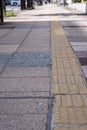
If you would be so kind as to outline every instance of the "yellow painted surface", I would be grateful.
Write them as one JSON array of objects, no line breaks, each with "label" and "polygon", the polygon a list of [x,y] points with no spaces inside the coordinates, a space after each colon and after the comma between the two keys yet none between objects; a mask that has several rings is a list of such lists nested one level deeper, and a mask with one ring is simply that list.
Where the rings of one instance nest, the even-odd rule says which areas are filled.
[{"label": "yellow painted surface", "polygon": [[[53,116],[54,130],[87,130],[87,126],[84,125],[87,124],[87,89],[86,82],[83,76],[80,66],[76,57],[66,37],[63,29],[61,26],[60,21],[59,23],[57,17],[50,17],[52,18],[51,27],[51,39],[52,43],[51,47],[52,53],[52,79],[53,85],[52,87],[54,99],[53,102]],[[65,126],[60,126],[60,124],[65,124]],[[78,124],[83,124],[83,126],[82,126]],[[68,124],[69,126],[66,125]],[[74,125],[71,125],[72,124]]]}]

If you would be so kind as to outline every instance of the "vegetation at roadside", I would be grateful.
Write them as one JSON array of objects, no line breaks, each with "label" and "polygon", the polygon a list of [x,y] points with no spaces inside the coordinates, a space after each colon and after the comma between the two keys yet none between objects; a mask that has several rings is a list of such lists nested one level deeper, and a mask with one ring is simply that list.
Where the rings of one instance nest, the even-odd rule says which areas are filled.
[{"label": "vegetation at roadside", "polygon": [[87,0],[73,0],[73,3],[87,3]]},{"label": "vegetation at roadside", "polygon": [[87,0],[83,0],[83,3],[87,3]]},{"label": "vegetation at roadside", "polygon": [[3,12],[4,16],[9,17],[16,17],[17,16],[12,10],[10,11],[5,11]]}]

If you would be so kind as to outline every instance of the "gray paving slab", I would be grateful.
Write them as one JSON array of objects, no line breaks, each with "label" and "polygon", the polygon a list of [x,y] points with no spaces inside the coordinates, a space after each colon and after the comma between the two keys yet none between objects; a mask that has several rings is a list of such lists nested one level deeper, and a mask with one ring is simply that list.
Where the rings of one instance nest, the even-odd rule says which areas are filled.
[{"label": "gray paving slab", "polygon": [[6,43],[11,44],[17,44],[22,42],[27,34],[28,34],[28,30],[27,33],[25,30],[24,32],[20,31],[16,32],[18,31],[13,32],[15,31],[11,31],[11,33],[9,33],[6,35],[0,40],[0,44],[8,44]]},{"label": "gray paving slab", "polygon": [[76,21],[61,21],[62,26],[65,27],[73,27],[79,24],[76,24]]},{"label": "gray paving slab", "polygon": [[39,38],[39,42],[36,38],[35,40],[32,36],[32,38],[27,39],[23,42],[22,46],[27,46],[25,45],[30,46],[31,44],[31,46],[35,45],[35,46],[39,45],[37,46],[45,45],[49,45],[50,41],[49,43],[49,39],[44,38],[42,41],[42,39],[40,40]]},{"label": "gray paving slab", "polygon": [[22,34],[26,35],[30,30],[31,29],[20,29],[16,28],[12,30],[10,30],[12,31],[5,36],[7,36],[12,33],[17,34],[18,35],[19,33],[19,36]]},{"label": "gray paving slab", "polygon": [[87,25],[87,20],[80,20],[82,21],[78,20],[76,21],[63,21],[61,22],[62,26],[67,27],[76,27],[74,26],[79,27],[86,27]]},{"label": "gray paving slab", "polygon": [[78,36],[79,37],[75,36],[69,36],[68,38],[69,42],[87,42],[87,37],[86,36],[82,37]]},{"label": "gray paving slab", "polygon": [[0,67],[0,73],[2,71],[3,67]]},{"label": "gray paving slab", "polygon": [[13,40],[11,39],[19,41],[24,39],[27,34],[26,35],[22,34],[19,35],[19,34],[12,33],[7,36],[5,36],[3,40],[6,39],[9,41]]},{"label": "gray paving slab", "polygon": [[11,114],[7,115],[0,115],[0,130],[46,130],[47,118],[47,114]]},{"label": "gray paving slab", "polygon": [[[45,27],[41,28],[35,26],[35,29],[34,27],[32,31],[34,34],[37,30],[37,34],[39,34],[39,32],[40,32],[44,33],[45,31],[49,32],[50,30],[49,26],[48,28],[43,28]],[[42,24],[42,26],[43,26],[43,25]]]},{"label": "gray paving slab", "polygon": [[8,54],[10,53],[0,53],[0,66],[1,68],[6,66],[7,61],[11,58],[13,53]]},{"label": "gray paving slab", "polygon": [[50,42],[49,41],[48,39],[40,40],[39,41],[34,39],[35,38],[29,39],[31,38],[27,39],[23,42],[23,43],[21,47],[32,46],[34,45],[40,47],[38,46],[45,45],[46,46],[47,45],[48,46]]},{"label": "gray paving slab", "polygon": [[[87,32],[87,30],[82,28],[77,29],[79,28],[75,29],[77,28],[68,28],[70,29],[65,29],[67,36],[69,36],[76,37],[74,36],[79,37],[80,36],[81,37],[85,37]],[[83,40],[82,42],[84,42]]]},{"label": "gray paving slab", "polygon": [[33,29],[30,34],[30,35],[39,36],[39,32],[43,32],[41,33],[41,37],[42,35],[43,37],[48,35],[50,33],[50,29],[40,30],[34,29],[36,30]]},{"label": "gray paving slab", "polygon": [[87,42],[71,42],[69,43],[73,46],[87,46]]},{"label": "gray paving slab", "polygon": [[81,65],[82,66],[86,66],[87,64],[87,57],[78,57],[79,61]]},{"label": "gray paving slab", "polygon": [[[42,6],[41,5],[41,10],[38,6],[39,9],[29,11],[31,10],[22,11],[18,17],[10,18],[5,19],[6,25],[4,25],[3,29],[6,30],[11,29],[11,32],[7,33],[5,36],[0,39],[0,50],[2,59],[0,61],[1,67],[0,80],[0,130],[45,130],[47,129],[48,119],[49,103],[48,103],[50,99],[50,73],[49,71],[51,62],[50,45],[50,21],[49,23],[50,17],[48,16],[40,16],[43,12]],[[17,51],[13,57],[8,58],[9,55],[14,55],[12,54],[16,51],[17,49]],[[5,63],[10,59],[9,63],[5,66],[1,63]],[[49,9],[47,8],[44,12],[48,13]],[[2,72],[3,65],[5,67]]]},{"label": "gray paving slab", "polygon": [[80,50],[82,51],[77,51],[76,54],[78,58],[87,58],[87,50],[85,51],[84,51]]},{"label": "gray paving slab", "polygon": [[[85,27],[86,28],[80,27],[82,28],[78,27],[77,28],[75,27],[70,27],[68,28],[64,28],[65,32],[67,37],[70,42],[87,42],[87,35],[86,37],[87,32],[87,28]],[[76,24],[76,26],[77,26],[77,25]]]},{"label": "gray paving slab", "polygon": [[16,40],[11,39],[11,40],[8,38],[4,38],[6,39],[1,39],[0,41],[0,45],[11,45],[16,44],[14,45],[19,44],[23,41],[22,40],[18,40],[14,39]]},{"label": "gray paving slab", "polygon": [[13,57],[9,62],[7,65],[7,66],[20,67],[38,67],[42,66],[42,67],[46,66],[50,66],[51,59],[50,58],[50,53],[48,52],[28,52],[30,53],[26,52],[19,52],[21,53],[16,53]]},{"label": "gray paving slab", "polygon": [[75,24],[79,25],[77,26],[83,25],[81,26],[86,27],[87,25],[87,20],[86,19],[84,20],[79,21],[81,20],[77,21],[75,21]]},{"label": "gray paving slab", "polygon": [[[19,90],[21,91],[10,91],[6,90],[8,91],[0,91],[0,99],[17,99],[15,100],[19,99],[39,99],[37,100],[42,99],[50,99],[50,91],[25,91],[27,90],[23,91]],[[32,100],[32,101],[33,101],[34,100]]]},{"label": "gray paving slab", "polygon": [[69,43],[73,46],[87,46],[87,42],[71,42]]},{"label": "gray paving slab", "polygon": [[0,29],[0,38],[9,32],[11,29]]},{"label": "gray paving slab", "polygon": [[20,77],[26,78],[27,77],[32,77],[30,78],[35,77],[49,77],[50,73],[49,71],[49,67],[6,67],[0,75],[0,77],[15,77],[13,78],[17,77],[21,78]]},{"label": "gray paving slab", "polygon": [[23,24],[16,26],[15,29],[28,29],[28,30],[32,28],[33,27],[35,23],[28,23],[30,24],[26,23],[26,25],[24,22]]},{"label": "gray paving slab", "polygon": [[[41,46],[35,45],[26,45],[24,46],[26,47],[22,46],[18,49],[18,52],[32,52],[30,51],[35,52],[42,52],[43,51],[44,52],[49,50],[50,48],[50,46],[48,45],[39,45]],[[34,44],[34,43],[33,42],[33,44]]]},{"label": "gray paving slab", "polygon": [[[28,21],[25,22],[21,22],[23,23],[18,26],[30,26],[31,27],[37,23],[32,21],[27,22]],[[18,25],[18,24],[17,23],[17,25]]]},{"label": "gray paving slab", "polygon": [[81,66],[83,72],[85,77],[87,78],[87,66]]},{"label": "gray paving slab", "polygon": [[84,51],[82,52],[87,51],[87,45],[85,46],[81,45],[83,46],[79,45],[77,46],[73,46],[74,51]]},{"label": "gray paving slab", "polygon": [[[25,37],[27,34],[31,29],[26,30],[28,29],[24,30],[26,29],[15,29],[10,33],[11,36],[12,34],[16,36],[21,36]],[[6,35],[6,37],[7,37],[7,36]],[[9,35],[9,34],[8,34],[8,35]]]},{"label": "gray paving slab", "polygon": [[0,78],[0,89],[1,93],[3,90],[3,92],[10,91],[50,91],[50,86],[49,81],[50,83],[49,78]]},{"label": "gray paving slab", "polygon": [[49,39],[50,35],[39,36],[39,35],[36,36],[32,34],[33,35],[28,35],[30,36],[26,39],[29,43],[29,39],[31,41],[36,41],[34,40],[38,41],[42,41],[45,40],[49,41]]},{"label": "gray paving slab", "polygon": [[35,29],[38,28],[39,29],[44,28],[45,29],[49,29],[50,25],[48,24],[49,25],[43,24],[43,22],[41,23],[36,24]]},{"label": "gray paving slab", "polygon": [[17,38],[15,37],[20,38],[24,38],[28,32],[29,31],[25,32],[19,31],[18,32],[14,30],[13,31],[12,30],[10,34],[9,32],[7,36],[6,34],[4,38],[10,38],[8,39]]},{"label": "gray paving slab", "polygon": [[0,53],[14,53],[17,49],[19,47],[19,43],[17,46],[17,44],[15,45],[0,45]]},{"label": "gray paving slab", "polygon": [[6,115],[12,114],[16,114],[14,113],[19,114],[42,114],[40,113],[47,114],[48,112],[48,99],[39,99],[41,98],[36,99],[32,98],[34,99],[29,98],[25,99],[27,98],[23,99],[19,99],[18,97],[15,99],[0,99],[0,115],[4,115],[8,114]]},{"label": "gray paving slab", "polygon": [[32,26],[30,25],[31,26],[27,25],[29,26],[26,25],[22,26],[24,25],[15,27],[15,29],[23,29],[21,30],[25,29],[23,30],[27,29],[27,30],[31,29],[33,25]]}]

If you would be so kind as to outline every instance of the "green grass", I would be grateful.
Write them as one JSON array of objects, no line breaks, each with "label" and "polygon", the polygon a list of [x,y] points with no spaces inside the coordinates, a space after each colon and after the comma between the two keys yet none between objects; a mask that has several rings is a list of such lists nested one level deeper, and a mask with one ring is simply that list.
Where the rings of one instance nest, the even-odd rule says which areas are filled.
[{"label": "green grass", "polygon": [[9,17],[13,17],[18,16],[12,11],[6,11],[5,13],[4,11],[4,16]]}]

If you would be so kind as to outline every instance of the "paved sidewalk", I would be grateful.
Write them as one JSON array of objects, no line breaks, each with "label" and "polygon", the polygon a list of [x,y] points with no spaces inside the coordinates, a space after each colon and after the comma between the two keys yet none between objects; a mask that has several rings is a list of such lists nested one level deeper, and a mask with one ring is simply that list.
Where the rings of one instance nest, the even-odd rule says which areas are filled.
[{"label": "paved sidewalk", "polygon": [[[48,4],[40,7],[38,7],[34,10],[26,10],[19,13],[17,17],[11,18],[5,18],[5,25],[0,25],[0,130],[61,130],[75,130],[73,129],[80,130],[87,130],[87,93],[86,82],[80,65],[76,56],[76,52],[73,50],[73,46],[71,41],[69,41],[72,36],[68,35],[72,32],[66,28],[72,25],[80,25],[79,20],[87,21],[87,17],[83,15],[76,15],[76,11],[68,9],[64,9],[64,7],[57,6],[53,4],[52,5]],[[74,26],[72,26],[72,31]],[[86,25],[86,22],[83,24]],[[74,33],[75,35],[78,33]]]},{"label": "paved sidewalk", "polygon": [[45,130],[50,128],[49,123],[51,126],[49,114],[50,116],[50,99],[51,95],[50,94],[51,90],[50,81],[50,63],[51,59],[50,44],[50,17],[48,16],[42,16],[46,14],[46,13],[49,14],[49,4],[46,8],[46,6],[42,7],[38,7],[34,10],[29,10],[23,11],[16,17],[10,18],[6,18],[5,20],[5,24],[0,26],[0,130]]}]

